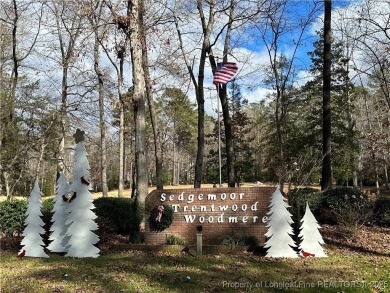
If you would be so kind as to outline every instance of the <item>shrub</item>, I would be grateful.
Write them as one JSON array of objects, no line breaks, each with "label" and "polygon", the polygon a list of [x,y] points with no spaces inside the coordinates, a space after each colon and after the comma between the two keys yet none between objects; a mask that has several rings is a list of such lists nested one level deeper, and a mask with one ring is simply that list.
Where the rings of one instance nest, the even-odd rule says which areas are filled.
[{"label": "shrub", "polygon": [[318,189],[310,188],[296,188],[298,189],[291,190],[288,194],[288,201],[290,206],[291,206],[290,210],[292,217],[293,222],[292,226],[294,230],[294,240],[298,241],[297,237],[298,238],[300,226],[300,222],[305,212],[306,207],[306,203],[308,203],[311,210],[317,219],[318,220],[319,215],[319,211],[321,204],[321,194]]},{"label": "shrub", "polygon": [[98,217],[103,218],[105,222],[109,223],[116,232],[123,235],[130,235],[130,240],[134,240],[139,237],[140,228],[140,224],[143,218],[143,208],[138,202],[131,199],[125,198],[117,198],[103,197],[97,199],[93,202],[95,206],[95,213]]},{"label": "shrub", "polygon": [[16,235],[20,235],[24,227],[25,214],[27,209],[28,203],[26,200],[19,200],[13,199],[11,200],[7,200],[0,203],[0,231],[2,235],[11,236],[9,237]]},{"label": "shrub", "polygon": [[259,245],[259,241],[257,237],[255,236],[246,235],[242,236],[238,236],[234,234],[223,240],[221,244],[223,245],[227,245],[232,247],[235,246],[255,246]]},{"label": "shrub", "polygon": [[245,236],[241,236],[241,240],[244,246],[258,246],[259,244],[259,240],[256,236],[250,235],[243,235]]},{"label": "shrub", "polygon": [[173,210],[171,206],[169,205],[164,205],[166,204],[163,205],[164,209],[162,215],[161,221],[160,222],[156,221],[156,219],[159,213],[158,210],[158,206],[154,207],[152,210],[148,219],[150,230],[153,231],[160,232],[166,229],[172,224],[173,218]]},{"label": "shrub", "polygon": [[322,209],[324,210],[324,213],[328,215],[327,221],[333,224],[337,224],[339,225],[347,230],[356,230],[358,226],[365,223],[371,215],[371,204],[368,199],[368,196],[362,193],[359,189],[348,187],[340,187],[331,189],[323,193]]},{"label": "shrub", "polygon": [[377,199],[375,203],[373,212],[374,214],[374,219],[375,223],[381,226],[388,227],[390,227],[390,198],[386,197],[382,197]]},{"label": "shrub", "polygon": [[46,214],[50,214],[52,213],[53,205],[54,207],[53,199],[44,199],[42,202],[42,208],[41,210],[44,215]]},{"label": "shrub", "polygon": [[166,242],[167,245],[183,245],[185,244],[185,240],[178,236],[177,236],[170,234],[171,235],[167,235]]},{"label": "shrub", "polygon": [[52,210],[54,205],[53,200],[54,199],[48,198],[49,199],[44,199],[42,202],[42,206],[41,210],[42,214],[42,219],[44,223],[43,229],[44,228],[46,232],[43,236],[44,241],[46,241],[48,240],[51,233],[50,230],[52,223],[52,217],[53,215]]}]

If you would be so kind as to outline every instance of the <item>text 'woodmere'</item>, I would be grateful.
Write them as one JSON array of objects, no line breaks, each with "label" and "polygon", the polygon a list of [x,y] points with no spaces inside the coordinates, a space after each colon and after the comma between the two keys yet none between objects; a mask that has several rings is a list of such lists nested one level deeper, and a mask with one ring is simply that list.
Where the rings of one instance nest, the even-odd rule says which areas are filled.
[{"label": "text 'woodmere'", "polygon": [[[195,221],[202,223],[206,222],[211,223],[223,223],[226,221],[229,223],[256,223],[259,217],[256,215],[250,215],[247,213],[256,212],[258,208],[258,201],[248,204],[247,202],[243,202],[245,198],[245,193],[221,193],[217,195],[213,193],[207,194],[186,194],[182,192],[177,195],[173,194],[169,195],[163,192],[160,196],[160,201],[171,205],[175,214],[176,213],[181,212],[187,223],[192,223]],[[232,204],[224,204],[225,201],[235,202]],[[195,200],[198,204],[194,204]]]}]

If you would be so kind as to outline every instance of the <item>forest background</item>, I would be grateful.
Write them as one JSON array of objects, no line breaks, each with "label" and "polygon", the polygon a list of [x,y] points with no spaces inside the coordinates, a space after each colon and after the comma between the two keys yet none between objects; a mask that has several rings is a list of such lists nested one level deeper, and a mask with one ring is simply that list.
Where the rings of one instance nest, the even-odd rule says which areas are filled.
[{"label": "forest background", "polygon": [[[148,185],[187,184],[217,183],[219,179],[218,160],[218,114],[221,119],[222,180],[231,186],[244,182],[277,182],[288,187],[321,183],[322,178],[323,144],[322,136],[324,28],[324,1],[253,0],[164,0],[138,1],[88,0],[78,1],[1,0],[0,6],[0,194],[9,198],[28,195],[36,178],[40,180],[43,195],[53,195],[58,172],[63,171],[70,178],[73,162],[74,141],[72,136],[77,127],[84,130],[94,190],[107,195],[108,190],[118,189],[118,197],[124,196],[124,188],[133,187],[131,192],[142,200],[146,197]],[[390,3],[386,1],[357,0],[353,1],[333,1],[332,17],[331,142],[331,176],[333,184],[357,186],[370,185],[388,187],[388,168],[390,148]],[[218,93],[212,82],[217,62],[235,61],[240,69],[228,86],[219,86]]]}]

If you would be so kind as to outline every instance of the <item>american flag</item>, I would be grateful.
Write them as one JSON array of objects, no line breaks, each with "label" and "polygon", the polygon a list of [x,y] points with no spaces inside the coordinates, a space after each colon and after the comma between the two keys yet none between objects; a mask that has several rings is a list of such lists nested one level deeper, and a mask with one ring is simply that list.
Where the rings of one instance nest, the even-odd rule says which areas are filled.
[{"label": "american flag", "polygon": [[217,70],[214,75],[213,84],[217,85],[220,84],[225,84],[230,81],[233,76],[234,76],[238,69],[238,68],[235,62],[225,62],[223,63],[218,63],[217,66]]}]

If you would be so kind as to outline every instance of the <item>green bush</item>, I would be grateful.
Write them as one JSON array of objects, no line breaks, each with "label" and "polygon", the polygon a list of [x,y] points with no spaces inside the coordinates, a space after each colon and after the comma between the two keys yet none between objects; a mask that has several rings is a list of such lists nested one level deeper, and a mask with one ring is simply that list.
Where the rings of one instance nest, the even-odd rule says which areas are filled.
[{"label": "green bush", "polygon": [[49,198],[50,199],[46,199],[42,200],[42,208],[41,210],[44,215],[46,214],[50,214],[51,216],[54,205],[53,199]]},{"label": "green bush", "polygon": [[158,206],[154,207],[152,210],[148,219],[150,230],[153,231],[160,232],[166,229],[172,224],[173,218],[173,210],[171,206],[167,205],[163,204],[164,210],[162,214],[162,217],[160,222],[156,221],[156,219],[158,215]]},{"label": "green bush", "polygon": [[50,230],[52,224],[51,220],[53,215],[52,211],[54,204],[52,197],[47,199],[44,199],[42,202],[42,206],[41,210],[42,214],[42,219],[45,224],[44,224],[43,228],[44,228],[46,232],[43,236],[44,241],[46,241],[49,237],[51,233]]},{"label": "green bush", "polygon": [[241,240],[244,246],[258,246],[259,244],[259,240],[256,236],[250,235],[243,235],[245,236],[241,236]]},{"label": "green bush", "polygon": [[318,220],[319,215],[319,211],[321,204],[321,199],[322,199],[320,191],[318,189],[310,188],[299,188],[292,190],[288,193],[288,202],[291,207],[289,210],[292,215],[292,219],[294,223],[292,225],[294,232],[294,240],[298,241],[298,237],[300,229],[300,222],[305,212],[307,202],[309,205],[310,209],[317,219]]},{"label": "green bush", "polygon": [[20,235],[24,227],[25,214],[27,209],[28,203],[26,200],[19,200],[14,199],[10,200],[0,202],[0,229],[1,235],[12,236],[16,235]]},{"label": "green bush", "polygon": [[388,197],[382,197],[377,199],[375,203],[373,212],[374,214],[374,219],[375,223],[381,226],[386,227],[390,227],[390,198]]},{"label": "green bush", "polygon": [[170,234],[171,235],[167,235],[166,242],[167,245],[185,245],[185,240],[178,236],[177,236]]},{"label": "green bush", "polygon": [[143,218],[143,208],[138,202],[131,199],[125,198],[118,198],[106,197],[94,200],[95,209],[95,213],[98,217],[103,218],[106,222],[110,223],[116,232],[123,235],[130,235],[130,240],[135,241],[139,236],[140,228],[140,224]]},{"label": "green bush", "polygon": [[259,240],[256,236],[246,235],[242,236],[238,236],[234,234],[223,240],[221,244],[223,245],[227,245],[232,247],[235,246],[249,246],[251,247],[260,245],[259,244]]},{"label": "green bush", "polygon": [[358,226],[363,224],[371,218],[372,206],[368,199],[367,195],[363,193],[358,189],[349,187],[336,187],[338,188],[331,189],[323,193],[322,208],[324,214],[328,215],[327,222],[340,225],[342,227],[349,229],[356,230]]}]

